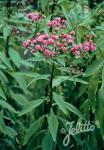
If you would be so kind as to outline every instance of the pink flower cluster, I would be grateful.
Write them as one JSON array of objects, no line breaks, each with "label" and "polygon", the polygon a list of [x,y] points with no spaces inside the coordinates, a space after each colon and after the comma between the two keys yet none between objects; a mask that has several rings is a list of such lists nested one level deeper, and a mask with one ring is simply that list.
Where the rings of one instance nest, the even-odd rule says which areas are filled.
[{"label": "pink flower cluster", "polygon": [[[86,53],[86,52],[93,51],[95,51],[96,47],[96,44],[94,44],[92,38],[94,38],[94,36],[92,35],[86,35],[86,40],[81,43],[77,44],[75,42],[75,31],[71,30],[68,34],[61,32],[63,33],[58,33],[59,29],[65,29],[67,24],[65,18],[56,18],[48,23],[48,25],[50,28],[54,28],[57,29],[55,33],[51,33],[51,35],[47,34],[49,33],[40,34],[42,33],[37,33],[37,35],[31,39],[23,42],[23,46],[26,48],[30,49],[32,53],[36,53],[38,51],[42,53],[46,58],[53,57],[53,59],[57,55],[61,53],[65,52],[69,49],[71,49],[71,52],[76,56],[82,56],[81,54],[83,54],[83,57]],[[42,15],[39,13],[30,13],[26,16],[34,21],[37,21],[42,18]]]},{"label": "pink flower cluster", "polygon": [[33,21],[36,22],[44,18],[42,14],[37,12],[33,12],[35,13],[30,13],[26,14],[27,17]]},{"label": "pink flower cluster", "polygon": [[48,23],[48,25],[50,28],[61,29],[59,28],[65,29],[67,26],[67,22],[65,18],[57,18],[53,20]]},{"label": "pink flower cluster", "polygon": [[31,40],[24,41],[23,44],[24,47],[30,49],[32,53],[36,53],[35,52],[39,51],[45,55],[43,56],[49,57],[53,57],[60,53],[60,52],[64,52],[67,51],[68,47],[68,45],[72,45],[74,41],[74,36],[72,36],[76,34],[74,33],[76,32],[72,31],[68,34],[63,33],[60,35],[52,34],[51,36],[47,33],[43,34],[37,33],[36,37],[31,39]]},{"label": "pink flower cluster", "polygon": [[82,54],[80,53],[91,51],[95,51],[96,47],[96,43],[95,45],[92,40],[88,40],[90,41],[84,41],[83,43],[77,44],[73,44],[72,48],[71,49],[72,53],[75,55],[79,56]]}]

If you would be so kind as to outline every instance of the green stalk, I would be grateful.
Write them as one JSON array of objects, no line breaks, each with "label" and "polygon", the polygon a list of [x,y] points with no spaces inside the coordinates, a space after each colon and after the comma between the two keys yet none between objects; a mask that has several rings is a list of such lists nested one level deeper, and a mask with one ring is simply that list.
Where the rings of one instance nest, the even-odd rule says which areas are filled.
[{"label": "green stalk", "polygon": [[52,65],[51,75],[50,82],[50,101],[49,108],[51,108],[53,101],[53,87],[51,86],[53,86],[52,82],[53,84],[54,72],[55,64],[53,62]]},{"label": "green stalk", "polygon": [[[11,5],[11,0],[7,0],[6,9],[7,7],[7,15],[8,21],[10,19],[10,15],[11,13],[10,9]],[[7,36],[5,47],[6,51],[6,56],[9,57],[8,50],[9,52],[9,36]]]}]

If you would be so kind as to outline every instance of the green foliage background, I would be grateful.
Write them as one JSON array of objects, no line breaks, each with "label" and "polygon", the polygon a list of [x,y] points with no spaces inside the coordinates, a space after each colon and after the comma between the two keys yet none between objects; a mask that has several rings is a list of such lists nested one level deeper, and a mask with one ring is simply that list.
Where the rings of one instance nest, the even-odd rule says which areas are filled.
[{"label": "green foliage background", "polygon": [[[20,150],[57,150],[102,150],[104,147],[104,2],[95,3],[85,0],[72,0],[74,1],[66,0],[34,0],[30,2],[25,0],[17,1],[13,1],[1,0],[0,3],[0,150]],[[60,16],[64,16],[67,18],[69,30],[75,30],[77,34],[77,38],[80,43],[84,34],[93,34],[97,36],[96,41],[97,47],[96,51],[91,55],[89,59],[81,60],[69,55],[64,60],[64,56],[57,59],[59,60],[52,62],[55,64],[53,84],[53,100],[50,108],[50,92],[51,60],[46,61],[38,52],[35,57],[34,57],[23,49],[22,42],[38,32],[47,32],[46,23],[51,17]],[[64,123],[74,121],[83,123],[86,119],[96,126],[94,132],[82,133],[71,137],[71,141],[66,148],[63,144],[63,140],[65,135],[60,132],[63,127],[66,129],[66,135],[68,132],[68,127],[67,129]],[[36,11],[41,11],[47,18],[38,24],[34,24],[25,17],[25,12],[33,12]],[[83,75],[73,75],[71,78],[69,71],[71,65],[75,65],[84,70]],[[14,34],[14,29],[18,29],[21,33],[18,35]]]}]

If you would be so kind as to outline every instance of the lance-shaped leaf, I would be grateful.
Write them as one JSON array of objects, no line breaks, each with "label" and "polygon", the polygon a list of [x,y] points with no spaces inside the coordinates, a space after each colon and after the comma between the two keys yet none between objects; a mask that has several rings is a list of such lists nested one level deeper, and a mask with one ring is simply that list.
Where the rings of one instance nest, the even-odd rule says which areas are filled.
[{"label": "lance-shaped leaf", "polygon": [[44,138],[43,137],[42,146],[42,150],[52,150],[53,148],[53,140],[49,132],[47,130],[47,132]]},{"label": "lance-shaped leaf", "polygon": [[57,94],[57,93],[54,92],[53,94],[53,98],[56,103],[61,111],[62,111],[67,115],[68,114],[65,104],[65,102],[62,96]]},{"label": "lance-shaped leaf", "polygon": [[21,116],[26,114],[30,112],[44,102],[44,99],[40,99],[32,101],[25,105],[24,106],[22,110],[18,113],[18,116]]},{"label": "lance-shaped leaf", "polygon": [[9,50],[9,55],[14,64],[19,68],[20,66],[21,58],[18,52],[15,50],[11,48]]},{"label": "lance-shaped leaf", "polygon": [[58,86],[63,82],[69,80],[67,81],[78,82],[83,84],[87,84],[89,83],[84,80],[79,78],[72,78],[71,76],[71,78],[68,76],[57,76],[53,81],[52,87],[57,87]]},{"label": "lance-shaped leaf", "polygon": [[3,100],[0,99],[0,106],[2,106],[2,107],[7,109],[12,112],[17,113],[15,109],[7,102]]},{"label": "lance-shaped leaf", "polygon": [[73,105],[67,102],[65,102],[66,108],[70,111],[78,116],[83,119],[84,119],[84,118],[81,112]]},{"label": "lance-shaped leaf", "polygon": [[0,55],[0,59],[8,68],[8,69],[12,70],[12,67],[10,62],[3,51],[2,53],[1,51]]},{"label": "lance-shaped leaf", "polygon": [[4,99],[6,100],[6,97],[4,92],[0,86],[0,96]]},{"label": "lance-shaped leaf", "polygon": [[95,73],[103,66],[104,62],[104,60],[102,59],[100,60],[96,60],[89,66],[88,67],[86,71],[85,70],[85,75],[83,76],[89,76]]},{"label": "lance-shaped leaf", "polygon": [[53,139],[54,143],[56,140],[58,128],[58,122],[57,118],[52,110],[51,111],[51,112],[48,118],[48,124],[49,130]]},{"label": "lance-shaped leaf", "polygon": [[24,138],[23,145],[27,144],[27,143],[31,137],[35,134],[41,129],[42,125],[44,122],[44,116],[40,117],[39,119],[32,122],[27,130],[25,135]]}]

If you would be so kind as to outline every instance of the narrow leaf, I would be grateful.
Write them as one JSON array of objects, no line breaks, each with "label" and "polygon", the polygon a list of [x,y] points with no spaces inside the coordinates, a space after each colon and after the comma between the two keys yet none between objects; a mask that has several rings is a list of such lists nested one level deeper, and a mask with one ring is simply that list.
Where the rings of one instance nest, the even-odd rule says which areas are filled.
[{"label": "narrow leaf", "polygon": [[89,66],[88,67],[86,71],[85,70],[85,75],[83,76],[89,76],[93,74],[97,71],[103,66],[104,62],[104,60],[96,60]]},{"label": "narrow leaf", "polygon": [[49,130],[53,139],[54,142],[56,142],[57,133],[58,129],[58,121],[55,115],[54,114],[54,113],[51,109],[51,112],[48,118],[48,122]]},{"label": "narrow leaf", "polygon": [[57,94],[57,93],[54,92],[53,94],[53,98],[58,106],[59,106],[59,109],[65,113],[66,114],[67,114],[67,110],[65,105],[65,101],[64,101],[62,96]]},{"label": "narrow leaf", "polygon": [[17,113],[15,109],[8,103],[5,101],[0,99],[0,106],[2,106],[2,107],[7,109],[12,112]]},{"label": "narrow leaf", "polygon": [[38,99],[40,100],[36,100],[32,101],[25,105],[23,109],[21,109],[23,110],[19,112],[18,115],[19,116],[25,115],[26,114],[30,112],[37,107],[42,103],[44,102],[44,99]]}]

